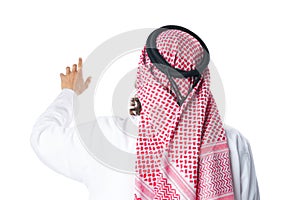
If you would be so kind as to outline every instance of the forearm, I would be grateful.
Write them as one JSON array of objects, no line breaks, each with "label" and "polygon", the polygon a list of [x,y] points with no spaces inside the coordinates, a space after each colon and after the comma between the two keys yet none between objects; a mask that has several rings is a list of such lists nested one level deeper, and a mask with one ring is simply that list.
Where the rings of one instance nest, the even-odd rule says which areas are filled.
[{"label": "forearm", "polygon": [[75,95],[73,91],[69,89],[63,89],[61,92],[53,102],[37,120],[33,128],[31,136],[31,145],[40,160],[52,169],[66,176],[79,181],[82,181],[82,173],[80,169],[84,168],[84,161],[85,157],[82,152],[83,151],[78,137],[76,133],[76,127],[69,127],[73,119],[73,106]]},{"label": "forearm", "polygon": [[45,111],[37,120],[33,128],[33,129],[37,129],[41,130],[45,127],[53,125],[63,127],[69,127],[73,119],[73,115],[74,115],[73,109],[74,101],[77,96],[75,92],[73,90],[65,88],[61,92]]}]

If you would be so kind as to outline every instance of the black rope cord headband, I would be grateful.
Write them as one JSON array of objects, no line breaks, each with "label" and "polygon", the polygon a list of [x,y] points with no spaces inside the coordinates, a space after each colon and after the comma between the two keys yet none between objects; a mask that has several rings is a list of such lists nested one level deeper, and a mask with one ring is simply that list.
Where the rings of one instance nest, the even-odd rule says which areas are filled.
[{"label": "black rope cord headband", "polygon": [[[152,63],[162,72],[167,76],[171,84],[171,88],[175,93],[177,98],[177,102],[180,107],[184,101],[193,88],[194,88],[199,81],[201,77],[201,75],[204,70],[208,65],[210,58],[209,52],[204,42],[196,34],[189,30],[183,27],[175,25],[167,25],[155,30],[151,33],[147,39],[146,46],[146,50],[149,57]],[[156,39],[161,32],[168,30],[169,29],[175,29],[183,31],[189,34],[199,41],[204,51],[203,58],[196,66],[195,70],[186,71],[172,67],[162,56],[159,52],[156,45]],[[193,83],[191,88],[190,88],[186,97],[182,97],[177,85],[172,77],[177,78],[184,78],[193,77]],[[151,67],[151,72],[153,76],[155,76]]]}]

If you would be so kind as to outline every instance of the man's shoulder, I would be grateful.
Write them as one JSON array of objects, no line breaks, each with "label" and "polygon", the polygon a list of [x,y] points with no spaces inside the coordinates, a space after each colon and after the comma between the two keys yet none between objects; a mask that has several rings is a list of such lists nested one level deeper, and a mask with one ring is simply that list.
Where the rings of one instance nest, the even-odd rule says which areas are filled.
[{"label": "man's shoulder", "polygon": [[247,140],[247,139],[239,130],[232,126],[227,124],[224,124],[224,128],[227,136],[231,138],[239,138]]},{"label": "man's shoulder", "polygon": [[241,150],[239,151],[243,151],[247,152],[249,148],[249,142],[247,138],[237,129],[232,126],[228,125],[229,124],[224,124],[224,127],[227,138],[228,144],[231,146],[236,146],[236,147]]}]

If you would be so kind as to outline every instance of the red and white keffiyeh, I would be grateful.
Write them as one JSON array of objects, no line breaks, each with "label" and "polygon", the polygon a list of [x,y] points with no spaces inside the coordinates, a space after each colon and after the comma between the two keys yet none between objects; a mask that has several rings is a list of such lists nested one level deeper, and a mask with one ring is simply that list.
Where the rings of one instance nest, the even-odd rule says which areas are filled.
[{"label": "red and white keffiyeh", "polygon": [[[142,51],[137,72],[137,79],[138,97],[142,107],[138,131],[138,136],[136,145],[137,155],[136,165],[135,200],[169,200],[186,199],[190,200],[223,199],[230,200],[234,199],[229,150],[224,128],[214,99],[210,89],[210,73],[208,67],[204,70],[200,80],[188,95],[188,90],[192,82],[192,78],[174,78],[180,92],[187,97],[181,107],[177,104],[176,97],[171,89],[169,80],[166,75],[154,67],[149,58],[145,47]],[[163,58],[175,68],[187,71],[194,70],[197,62],[203,57],[203,49],[199,42],[189,34],[181,30],[172,29],[161,32],[156,40],[157,47]]]}]

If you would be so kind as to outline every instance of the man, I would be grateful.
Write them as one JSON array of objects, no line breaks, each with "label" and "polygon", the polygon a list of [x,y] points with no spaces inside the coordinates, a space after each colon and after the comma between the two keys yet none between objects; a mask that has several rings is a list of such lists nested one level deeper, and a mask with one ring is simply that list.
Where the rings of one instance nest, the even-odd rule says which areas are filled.
[{"label": "man", "polygon": [[[39,118],[33,128],[31,139],[32,146],[39,158],[47,165],[54,170],[66,176],[83,183],[88,187],[91,200],[102,199],[133,199],[134,193],[138,199],[149,199],[149,197],[137,197],[144,194],[142,193],[137,194],[135,189],[136,179],[135,175],[120,173],[104,166],[93,158],[82,145],[78,136],[76,127],[71,125],[73,121],[73,102],[75,98],[87,89],[92,77],[89,77],[85,82],[82,76],[82,59],[79,58],[78,65],[74,64],[71,71],[70,67],[66,67],[66,74],[60,74],[62,91],[55,100]],[[234,192],[234,199],[243,200],[259,200],[259,192],[252,155],[249,143],[239,132],[230,126],[224,125],[226,138],[230,152],[230,162],[232,177],[232,185]],[[107,138],[112,138],[111,135],[118,136],[109,140],[115,145],[121,145],[126,141],[123,147],[127,147],[129,152],[136,153],[136,141],[128,138],[124,140],[121,138],[127,136],[117,127],[112,126],[112,120],[119,120],[120,124],[126,120],[114,117],[99,117],[96,122],[102,127]],[[191,199],[181,192],[179,186],[176,191],[181,194],[181,199]],[[137,109],[138,115],[143,106],[139,105]],[[136,87],[141,88],[140,78]],[[142,99],[142,104],[146,105],[144,99]],[[141,117],[135,116],[140,121]],[[156,196],[155,199],[160,199],[160,197]],[[176,186],[173,183],[173,190]],[[137,175],[142,175],[138,172]]]}]

